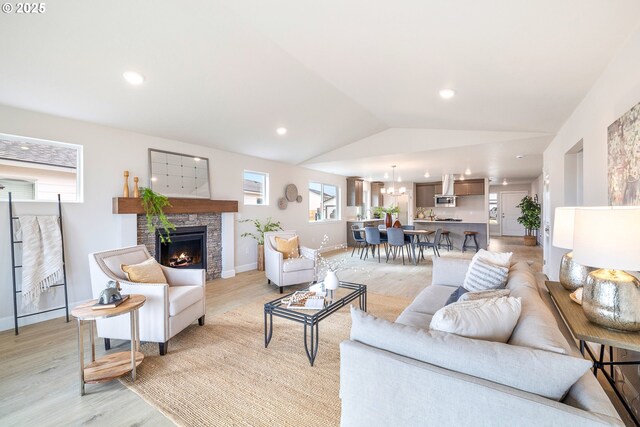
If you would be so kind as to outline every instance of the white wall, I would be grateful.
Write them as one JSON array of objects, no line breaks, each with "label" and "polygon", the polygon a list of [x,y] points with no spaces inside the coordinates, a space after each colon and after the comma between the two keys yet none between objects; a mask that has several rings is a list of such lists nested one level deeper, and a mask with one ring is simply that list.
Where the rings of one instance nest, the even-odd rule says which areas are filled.
[{"label": "white wall", "polygon": [[[330,245],[346,244],[346,227],[343,221],[320,224],[309,224],[307,220],[308,210],[307,182],[314,180],[339,186],[342,195],[346,190],[346,178],[281,163],[107,127],[8,107],[0,105],[0,132],[10,134],[78,144],[84,146],[84,203],[67,203],[63,205],[69,297],[71,304],[91,298],[87,257],[89,253],[136,243],[136,223],[134,215],[112,215],[112,197],[122,195],[123,170],[129,170],[132,176],[140,176],[140,184],[148,183],[148,147],[185,153],[209,158],[213,199],[231,199],[240,201],[236,219],[253,218],[265,219],[269,216],[281,221],[284,228],[298,230],[303,244],[313,247],[319,247],[324,234],[328,235]],[[0,202],[0,283],[4,284],[0,289],[0,329],[11,327],[13,319],[8,212],[7,202]],[[243,169],[270,173],[269,206],[243,206]],[[235,267],[239,271],[255,268],[257,247],[253,240],[239,237],[242,232],[252,230],[249,223],[235,223]],[[16,204],[16,214],[55,214],[55,205],[50,203],[25,202]],[[283,196],[285,185],[295,183],[303,199],[302,203],[290,203],[286,211],[279,210],[276,204],[279,197]],[[61,312],[54,312],[52,316],[59,316]],[[344,212],[344,196],[341,203]]]},{"label": "white wall", "polygon": [[[567,206],[564,199],[565,191],[564,187],[565,177],[564,162],[565,154],[579,141],[583,138],[583,190],[582,199],[585,206],[608,205],[607,184],[607,127],[640,101],[640,28],[638,28],[617,52],[595,84],[560,130],[544,153],[544,174],[549,180],[548,204],[543,209],[544,218],[553,228],[553,214],[556,207]],[[548,245],[544,249],[544,257],[546,262],[545,271],[552,280],[557,280],[560,261],[565,251]]]}]

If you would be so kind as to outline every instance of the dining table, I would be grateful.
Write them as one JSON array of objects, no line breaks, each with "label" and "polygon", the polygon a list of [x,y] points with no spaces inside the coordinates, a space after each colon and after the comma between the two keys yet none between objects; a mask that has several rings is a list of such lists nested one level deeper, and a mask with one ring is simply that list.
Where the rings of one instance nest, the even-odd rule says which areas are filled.
[{"label": "dining table", "polygon": [[[429,242],[429,236],[436,233],[432,230],[425,230],[421,229],[417,230],[411,230],[403,229],[405,235],[411,236],[412,260],[414,265],[417,265],[418,259],[417,260],[416,250],[420,238],[424,238],[426,242]],[[365,228],[360,228],[352,230],[359,232],[366,232]],[[386,229],[378,229],[382,235],[387,233]],[[375,251],[372,246],[372,255],[375,256]]]}]

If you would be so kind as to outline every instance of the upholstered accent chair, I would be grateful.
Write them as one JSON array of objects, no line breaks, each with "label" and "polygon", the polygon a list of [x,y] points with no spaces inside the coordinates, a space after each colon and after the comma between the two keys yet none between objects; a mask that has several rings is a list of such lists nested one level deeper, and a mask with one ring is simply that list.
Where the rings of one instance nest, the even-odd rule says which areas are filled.
[{"label": "upholstered accent chair", "polygon": [[265,272],[269,284],[274,284],[279,287],[280,293],[283,293],[283,287],[308,282],[315,282],[317,279],[317,272],[316,267],[318,251],[310,248],[299,245],[299,251],[300,257],[285,259],[283,253],[277,251],[276,236],[285,239],[289,239],[297,235],[293,230],[265,233],[264,241],[265,261]]},{"label": "upholstered accent chair", "polygon": [[[141,294],[146,297],[146,301],[139,311],[140,340],[159,343],[160,354],[165,355],[168,349],[168,340],[197,320],[201,326],[205,323],[205,269],[178,269],[161,266],[168,284],[131,283],[120,269],[121,264],[138,264],[152,257],[144,245],[88,254],[93,297],[97,298],[109,280],[119,281],[123,294]],[[110,339],[131,340],[129,314],[97,320],[97,335],[105,339],[105,349],[110,349]]]}]

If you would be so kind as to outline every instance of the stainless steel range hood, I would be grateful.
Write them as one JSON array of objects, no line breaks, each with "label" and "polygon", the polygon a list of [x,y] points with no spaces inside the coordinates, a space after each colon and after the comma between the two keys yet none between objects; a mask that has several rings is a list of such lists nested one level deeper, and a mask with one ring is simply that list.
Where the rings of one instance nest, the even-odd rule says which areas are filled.
[{"label": "stainless steel range hood", "polygon": [[451,174],[445,174],[442,178],[442,194],[438,196],[443,196],[456,197],[455,194],[454,189],[455,175]]}]

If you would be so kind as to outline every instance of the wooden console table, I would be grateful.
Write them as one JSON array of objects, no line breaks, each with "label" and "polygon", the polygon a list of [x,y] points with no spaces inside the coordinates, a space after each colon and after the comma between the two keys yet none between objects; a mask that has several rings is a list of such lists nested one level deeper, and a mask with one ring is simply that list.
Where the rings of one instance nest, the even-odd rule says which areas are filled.
[{"label": "wooden console table", "polygon": [[[545,281],[546,285],[554,302],[562,315],[564,321],[574,337],[579,341],[581,352],[584,356],[585,349],[594,364],[593,371],[595,377],[600,370],[609,383],[636,426],[640,426],[640,423],[617,387],[615,383],[615,373],[614,366],[619,365],[640,365],[640,361],[614,361],[613,354],[613,347],[640,352],[640,333],[618,331],[602,327],[589,321],[585,315],[581,306],[570,299],[570,293],[559,282]],[[586,342],[600,344],[599,358],[595,355]],[[603,361],[606,346],[609,346],[609,362]],[[609,372],[604,368],[609,367]]]},{"label": "wooden console table", "polygon": [[[110,381],[131,372],[132,381],[136,380],[136,367],[144,360],[144,355],[139,351],[140,347],[138,315],[138,309],[145,303],[146,299],[143,295],[132,294],[125,302],[114,308],[93,310],[92,306],[97,303],[96,299],[78,306],[70,312],[78,320],[78,341],[80,372],[80,392],[81,396],[85,394],[85,384]],[[95,353],[95,341],[94,336],[95,320],[117,316],[130,312],[131,326],[131,352],[127,351],[109,354],[96,360]],[[91,362],[85,365],[83,334],[82,325],[84,321],[89,321],[89,331],[91,346]]]}]

